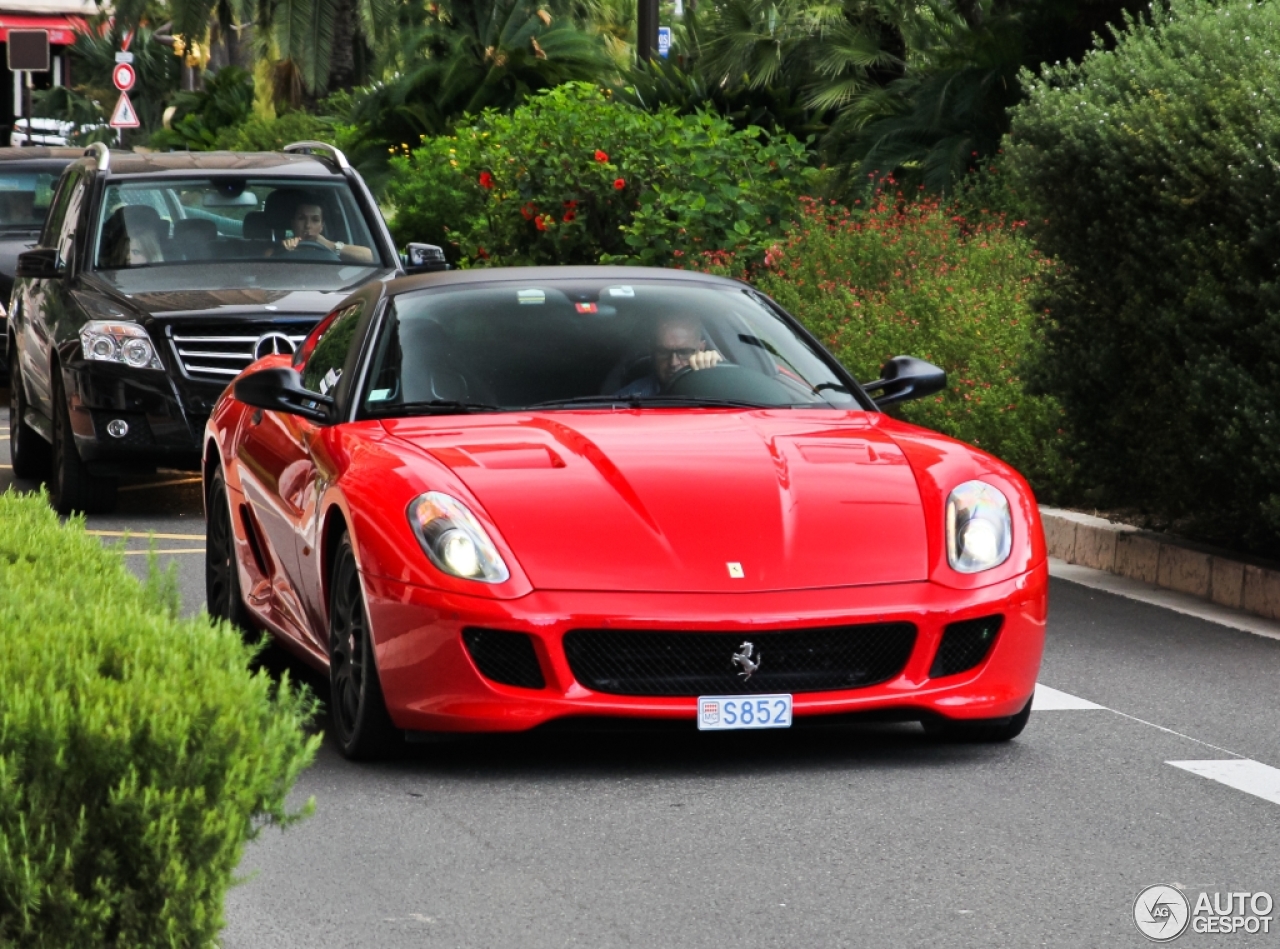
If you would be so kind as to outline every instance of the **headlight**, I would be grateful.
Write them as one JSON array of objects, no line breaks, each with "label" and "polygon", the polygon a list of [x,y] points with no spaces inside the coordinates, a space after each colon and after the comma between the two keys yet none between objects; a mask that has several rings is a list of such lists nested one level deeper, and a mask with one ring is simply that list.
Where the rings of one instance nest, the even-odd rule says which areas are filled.
[{"label": "headlight", "polygon": [[1003,493],[991,485],[976,480],[962,483],[950,493],[946,506],[946,535],[948,559],[952,568],[961,573],[976,573],[998,566],[1008,558],[1011,547],[1011,520],[1008,502]]},{"label": "headlight", "polygon": [[144,328],[137,323],[109,321],[90,321],[79,331],[85,360],[120,363],[136,369],[163,369],[162,365]]},{"label": "headlight", "polygon": [[438,492],[427,492],[411,503],[407,512],[410,524],[425,552],[434,564],[445,572],[458,577],[488,583],[501,583],[510,577],[509,571],[488,534],[464,504],[452,497]]}]

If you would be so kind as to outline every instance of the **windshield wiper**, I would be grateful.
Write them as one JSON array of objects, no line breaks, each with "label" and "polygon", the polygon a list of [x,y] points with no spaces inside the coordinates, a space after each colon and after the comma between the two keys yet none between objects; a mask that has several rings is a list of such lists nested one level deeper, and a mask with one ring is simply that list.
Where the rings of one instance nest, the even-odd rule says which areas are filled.
[{"label": "windshield wiper", "polygon": [[634,396],[587,395],[583,396],[549,400],[524,407],[526,411],[545,408],[556,408],[570,406],[580,406],[601,405],[605,406],[620,405],[626,405],[630,407],[638,407],[639,399]]},{"label": "windshield wiper", "polygon": [[785,408],[791,408],[790,404],[782,405],[769,405],[743,400],[660,394],[653,396],[642,397],[635,400],[638,405],[683,406],[760,409]]},{"label": "windshield wiper", "polygon": [[[427,414],[442,414],[493,411],[502,411],[503,407],[486,403],[454,400],[435,399],[429,400],[390,404],[386,405],[387,410],[413,412],[421,412]],[[371,410],[376,411],[376,406],[371,406]]]}]

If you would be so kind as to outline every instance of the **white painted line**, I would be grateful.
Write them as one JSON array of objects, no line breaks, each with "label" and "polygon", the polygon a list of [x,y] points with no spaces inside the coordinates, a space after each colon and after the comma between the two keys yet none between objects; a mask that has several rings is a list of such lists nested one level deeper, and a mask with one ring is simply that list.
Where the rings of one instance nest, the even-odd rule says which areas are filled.
[{"label": "white painted line", "polygon": [[1090,710],[1105,709],[1105,707],[1082,698],[1037,683],[1032,706],[1034,712],[1072,710]]},{"label": "white painted line", "polygon": [[1170,761],[1166,763],[1276,804],[1280,804],[1280,770],[1251,759],[1209,760]]},{"label": "white painted line", "polygon": [[1050,576],[1160,607],[1221,625],[1273,639],[1280,640],[1280,623],[1238,610],[1228,608],[1185,594],[1152,586],[1148,584],[1107,572],[1065,562],[1056,558],[1049,558]]},{"label": "white painted line", "polygon": [[126,537],[132,540],[146,540],[151,538],[181,540],[205,540],[206,534],[200,534],[153,533],[149,531],[118,531],[96,530],[84,530],[87,535],[114,538]]}]

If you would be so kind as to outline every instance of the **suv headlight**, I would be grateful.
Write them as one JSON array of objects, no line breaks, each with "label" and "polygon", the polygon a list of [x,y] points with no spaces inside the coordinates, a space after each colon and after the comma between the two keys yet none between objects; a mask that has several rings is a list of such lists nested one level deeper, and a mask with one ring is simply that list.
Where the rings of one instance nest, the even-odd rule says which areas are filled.
[{"label": "suv headlight", "polygon": [[958,485],[949,495],[945,508],[947,553],[950,566],[960,573],[976,573],[998,566],[1009,557],[1011,546],[1011,519],[1008,502],[1002,492],[985,482],[974,480]]},{"label": "suv headlight", "polygon": [[407,513],[410,524],[426,554],[440,570],[458,577],[488,583],[502,583],[510,577],[509,571],[488,534],[465,505],[453,497],[437,492],[429,492],[420,496],[410,504]]},{"label": "suv headlight", "polygon": [[137,323],[110,321],[90,321],[79,331],[85,360],[120,363],[136,369],[163,369],[162,365],[144,328]]}]

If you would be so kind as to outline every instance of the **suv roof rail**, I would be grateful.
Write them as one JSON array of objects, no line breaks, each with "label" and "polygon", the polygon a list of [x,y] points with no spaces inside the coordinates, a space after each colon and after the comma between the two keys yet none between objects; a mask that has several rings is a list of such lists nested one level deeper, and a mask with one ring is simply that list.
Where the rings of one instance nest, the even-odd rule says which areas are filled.
[{"label": "suv roof rail", "polygon": [[99,142],[94,142],[85,149],[84,155],[87,157],[95,157],[97,162],[97,170],[104,172],[108,171],[110,166],[110,152],[109,148],[105,143]]},{"label": "suv roof rail", "polygon": [[284,147],[283,151],[287,153],[300,154],[312,154],[318,150],[328,152],[340,170],[345,171],[350,170],[351,166],[343,152],[333,145],[318,141],[302,141],[289,144]]}]

